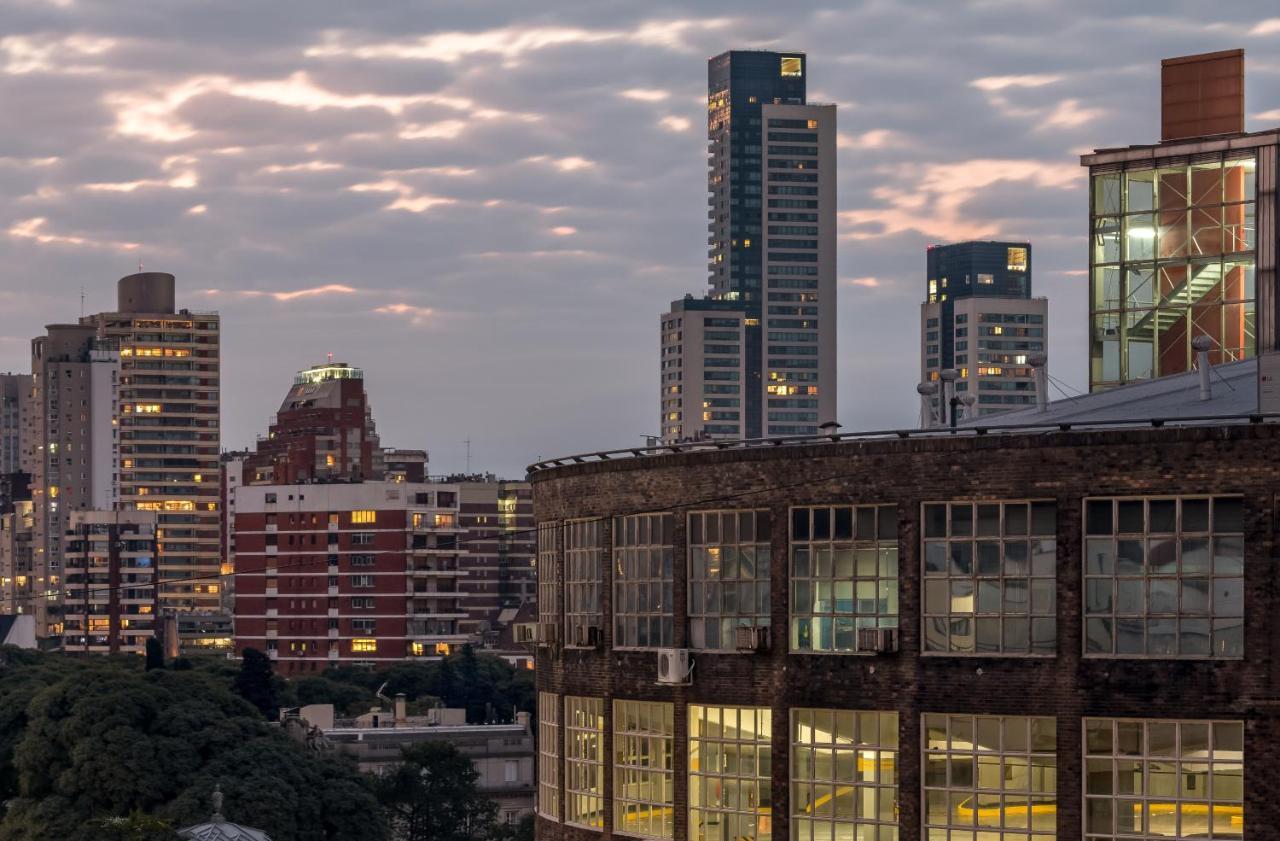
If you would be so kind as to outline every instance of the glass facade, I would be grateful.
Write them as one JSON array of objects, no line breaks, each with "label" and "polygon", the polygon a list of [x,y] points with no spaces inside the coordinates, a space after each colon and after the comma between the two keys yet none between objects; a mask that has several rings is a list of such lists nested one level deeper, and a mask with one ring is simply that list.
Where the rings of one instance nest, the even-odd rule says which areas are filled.
[{"label": "glass facade", "polygon": [[950,502],[924,505],[923,651],[950,654],[1009,654],[1050,656],[1056,654],[1056,505],[1051,502]]},{"label": "glass facade", "polygon": [[689,841],[769,841],[772,837],[772,789],[771,710],[767,708],[690,705],[688,709],[689,745],[688,785]]},{"label": "glass facade", "polygon": [[857,629],[881,627],[896,628],[898,624],[898,552],[896,508],[892,506],[816,506],[791,509],[790,575],[791,587],[790,649],[794,652],[823,652],[852,653],[858,651]]},{"label": "glass facade", "polygon": [[996,717],[961,715],[925,714],[922,722],[925,825],[926,838],[955,841],[1003,841],[1056,837],[1057,814],[1056,722],[1049,717]]},{"label": "glass facade", "polygon": [[673,516],[669,514],[637,514],[615,518],[613,529],[614,555],[614,646],[628,648],[655,648],[672,646],[674,634],[673,591]]},{"label": "glass facade", "polygon": [[556,821],[560,820],[560,709],[559,698],[555,693],[538,692],[538,774],[537,811],[542,816]]},{"label": "glass facade", "polygon": [[1205,160],[1172,159],[1158,166],[1092,173],[1090,266],[1091,388],[1105,387],[1191,370],[1193,338],[1204,334],[1215,342],[1209,358],[1214,364],[1256,355],[1256,157],[1250,152],[1228,152],[1224,158]]},{"label": "glass facade", "polygon": [[614,832],[670,840],[674,834],[674,706],[669,702],[614,701],[613,732],[614,758]]},{"label": "glass facade", "polygon": [[738,627],[767,627],[770,623],[771,525],[769,511],[712,511],[689,513],[688,518],[689,593],[688,600],[690,647],[697,649],[731,650],[735,648],[734,629]]},{"label": "glass facade", "polygon": [[564,732],[565,736],[565,822],[599,829],[604,827],[604,758],[605,724],[602,699],[565,695]]},{"label": "glass facade", "polygon": [[1184,721],[1117,719],[1086,719],[1084,723],[1085,755],[1085,839],[1242,838],[1244,833],[1243,785],[1244,781],[1243,721]]},{"label": "glass facade", "polygon": [[1244,566],[1243,502],[1240,497],[1173,497],[1144,499],[1092,499],[1086,501],[1085,576],[1085,652],[1089,655],[1130,657],[1240,657],[1243,653]]},{"label": "glass facade", "polygon": [[791,838],[795,841],[898,841],[897,798],[898,717],[896,713],[822,709],[792,709],[791,714]]},{"label": "glass facade", "polygon": [[604,560],[603,537],[603,524],[598,518],[569,521],[565,523],[563,532],[566,600],[565,613],[566,645],[588,645],[587,628],[601,628],[601,592]]}]

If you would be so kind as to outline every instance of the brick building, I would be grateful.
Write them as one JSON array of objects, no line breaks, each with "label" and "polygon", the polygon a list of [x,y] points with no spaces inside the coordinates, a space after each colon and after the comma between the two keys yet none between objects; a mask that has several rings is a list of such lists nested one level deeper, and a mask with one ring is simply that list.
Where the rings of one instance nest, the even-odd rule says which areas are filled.
[{"label": "brick building", "polygon": [[[1190,838],[1272,837],[1280,821],[1280,669],[1280,593],[1274,585],[1280,425],[1264,421],[1254,404],[1246,416],[1217,421],[1061,422],[1051,412],[1015,427],[681,447],[680,451],[534,465],[540,601],[544,603],[539,651],[539,841],[586,841],[618,835],[697,841],[883,839]],[[1195,385],[1170,380],[1189,399],[1183,417],[1196,415]]]}]

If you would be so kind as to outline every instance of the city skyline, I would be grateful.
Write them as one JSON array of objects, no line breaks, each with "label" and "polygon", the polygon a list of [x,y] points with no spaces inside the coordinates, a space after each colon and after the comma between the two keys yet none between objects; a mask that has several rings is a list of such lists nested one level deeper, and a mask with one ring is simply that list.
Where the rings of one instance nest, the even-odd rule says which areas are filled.
[{"label": "city skyline", "polygon": [[[220,20],[210,7],[148,20],[140,8],[16,5],[0,50],[0,101],[28,117],[0,140],[0,177],[7,186],[0,229],[0,370],[27,371],[30,339],[46,324],[71,321],[83,287],[85,314],[111,309],[116,280],[138,266],[175,273],[185,306],[220,310],[225,324],[223,446],[245,447],[266,429],[281,379],[329,354],[365,369],[385,439],[431,450],[433,473],[462,470],[469,438],[474,466],[514,476],[535,458],[637,443],[653,429],[654,307],[701,286],[705,265],[704,73],[707,56],[745,46],[803,50],[815,61],[809,99],[839,104],[840,422],[852,429],[915,424],[918,307],[923,245],[967,239],[1030,239],[1037,251],[1037,292],[1052,299],[1050,371],[1079,391],[1087,388],[1086,179],[1077,154],[1099,147],[1159,140],[1158,58],[1242,46],[1248,54],[1247,129],[1280,125],[1280,19],[1261,2],[1218,9],[1214,27],[1199,25],[1188,3],[1160,7],[1162,18],[1114,17],[1103,4],[1046,4],[1011,17],[1006,3],[976,4],[959,20],[941,4],[791,13],[721,3],[630,12],[567,4],[548,17],[501,8],[434,11],[425,30],[421,10],[405,6],[358,18],[339,8],[301,15],[287,7],[249,27]],[[933,43],[928,59],[903,45]],[[567,394],[577,409],[563,420]]]}]

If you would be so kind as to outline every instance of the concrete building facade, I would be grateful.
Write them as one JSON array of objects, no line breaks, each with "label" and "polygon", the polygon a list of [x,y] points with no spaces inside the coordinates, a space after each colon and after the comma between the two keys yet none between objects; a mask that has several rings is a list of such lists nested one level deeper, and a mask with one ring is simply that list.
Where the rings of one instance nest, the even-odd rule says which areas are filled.
[{"label": "concrete building facade", "polygon": [[155,512],[160,533],[156,571],[162,610],[216,612],[220,606],[219,417],[220,395],[220,319],[216,313],[176,309],[174,275],[150,271],[127,276],[118,281],[118,310],[83,317],[80,323],[99,339],[117,345],[120,359],[118,500],[120,509]]},{"label": "concrete building facade", "polygon": [[803,53],[729,51],[708,62],[709,224],[709,290],[705,298],[677,300],[661,319],[661,432],[665,441],[808,434],[836,416],[835,304],[836,286],[835,211],[836,197],[835,106],[806,102],[807,58]]},{"label": "concrete building facade", "polygon": [[65,593],[63,617],[62,650],[75,653],[145,654],[146,641],[157,634],[159,618],[155,583],[157,548],[157,516],[154,512],[79,510],[70,513],[64,556]]}]

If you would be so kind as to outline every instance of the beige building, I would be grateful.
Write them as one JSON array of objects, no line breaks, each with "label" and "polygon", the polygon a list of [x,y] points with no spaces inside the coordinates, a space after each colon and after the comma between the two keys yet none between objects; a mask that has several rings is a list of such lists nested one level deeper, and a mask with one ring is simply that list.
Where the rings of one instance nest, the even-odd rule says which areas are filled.
[{"label": "beige building", "polygon": [[157,566],[160,608],[182,611],[216,612],[220,606],[219,418],[220,392],[220,319],[216,313],[196,312],[175,307],[175,278],[171,274],[152,272],[126,276],[118,282],[118,310],[84,317],[81,324],[92,329],[100,340],[110,341],[119,346],[120,369],[119,410],[119,501],[122,509],[155,512],[160,533]]},{"label": "beige building", "polygon": [[0,514],[0,615],[20,615],[33,613],[36,574],[33,562],[34,518],[32,501],[15,501],[11,512]]},{"label": "beige building", "polygon": [[147,639],[155,635],[157,628],[155,573],[157,518],[153,512],[84,510],[70,513],[64,556],[65,593],[63,616],[62,649],[69,652],[144,654]]}]

